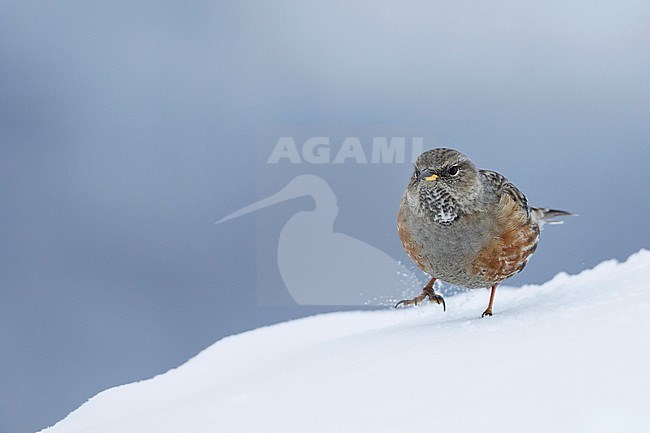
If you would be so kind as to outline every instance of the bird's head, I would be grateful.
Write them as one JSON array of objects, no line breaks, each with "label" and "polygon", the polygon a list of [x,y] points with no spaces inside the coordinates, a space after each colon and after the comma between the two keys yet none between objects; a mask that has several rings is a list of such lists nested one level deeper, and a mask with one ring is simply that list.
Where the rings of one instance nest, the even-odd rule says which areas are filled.
[{"label": "bird's head", "polygon": [[461,213],[466,212],[477,199],[482,191],[478,170],[468,157],[456,150],[444,148],[438,148],[426,151],[417,158],[412,176],[408,187],[410,199],[414,200],[426,211],[434,213],[434,221],[446,225],[451,224]]}]

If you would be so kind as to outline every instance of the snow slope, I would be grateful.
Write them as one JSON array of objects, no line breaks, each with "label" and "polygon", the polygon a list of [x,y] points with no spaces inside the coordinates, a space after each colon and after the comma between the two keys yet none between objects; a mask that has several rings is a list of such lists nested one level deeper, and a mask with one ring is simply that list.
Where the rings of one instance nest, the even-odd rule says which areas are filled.
[{"label": "snow slope", "polygon": [[45,433],[103,433],[340,432],[650,432],[650,251],[642,250],[623,263],[608,261],[573,277],[562,273],[543,285],[497,290],[494,317],[479,319],[488,299],[488,291],[475,290],[447,299],[447,313],[436,305],[400,310],[338,313],[316,316],[263,328],[221,340],[179,368],[149,380],[110,389],[97,395]]}]

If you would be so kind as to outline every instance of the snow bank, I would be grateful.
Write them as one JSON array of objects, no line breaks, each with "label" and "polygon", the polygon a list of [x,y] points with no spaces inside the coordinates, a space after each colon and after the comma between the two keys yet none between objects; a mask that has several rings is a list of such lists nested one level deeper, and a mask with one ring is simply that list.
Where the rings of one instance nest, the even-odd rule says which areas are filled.
[{"label": "snow bank", "polygon": [[263,328],[221,340],[179,368],[149,380],[114,388],[100,393],[45,433],[88,433],[355,432],[619,432],[647,432],[650,426],[650,251],[642,250],[623,263],[608,261],[573,277],[562,273],[543,285],[497,290],[494,317],[479,319],[488,301],[488,291],[475,290],[447,299],[448,312],[436,305],[400,310],[338,313],[316,316]]}]

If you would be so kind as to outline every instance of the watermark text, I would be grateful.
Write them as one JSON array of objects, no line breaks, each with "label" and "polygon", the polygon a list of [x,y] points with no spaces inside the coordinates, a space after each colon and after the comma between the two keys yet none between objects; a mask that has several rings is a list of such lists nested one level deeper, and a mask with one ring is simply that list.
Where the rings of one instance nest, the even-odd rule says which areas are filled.
[{"label": "watermark text", "polygon": [[270,164],[277,164],[281,162],[287,162],[293,164],[307,163],[312,164],[326,164],[330,163],[337,164],[349,163],[364,164],[385,164],[404,163],[408,161],[414,162],[424,149],[423,137],[411,137],[407,154],[407,137],[373,137],[371,142],[362,143],[360,137],[346,137],[341,142],[332,143],[329,137],[311,137],[301,143],[296,143],[293,137],[280,137],[267,161]]}]

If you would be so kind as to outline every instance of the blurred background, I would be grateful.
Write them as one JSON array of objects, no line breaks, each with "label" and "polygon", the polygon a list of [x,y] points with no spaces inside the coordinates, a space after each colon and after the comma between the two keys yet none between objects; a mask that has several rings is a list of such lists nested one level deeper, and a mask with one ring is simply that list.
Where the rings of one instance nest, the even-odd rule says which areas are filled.
[{"label": "blurred background", "polygon": [[[214,221],[283,187],[290,178],[262,180],[256,173],[280,136],[423,136],[426,148],[444,146],[460,149],[482,167],[503,172],[527,194],[531,203],[575,211],[581,216],[543,232],[540,249],[525,271],[508,284],[542,283],[561,271],[576,273],[609,258],[621,259],[650,244],[648,187],[650,183],[650,4],[645,1],[462,1],[450,2],[147,2],[3,1],[0,9],[0,432],[35,432],[61,419],[93,395],[109,387],[151,377],[175,367],[224,336],[289,319],[344,308],[258,303],[259,288],[286,298],[273,257],[259,264],[259,236],[276,239],[286,219],[314,205],[305,197],[215,227]],[[327,180],[339,199],[339,213],[334,229],[362,240],[407,263],[395,231],[396,209],[412,167],[409,163],[331,172]],[[290,173],[311,173],[315,167],[303,164]]]}]

